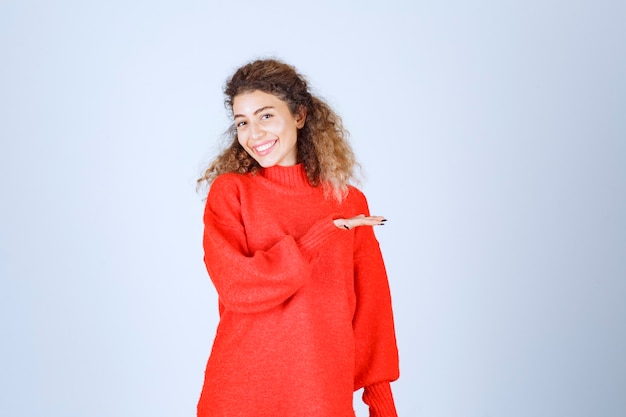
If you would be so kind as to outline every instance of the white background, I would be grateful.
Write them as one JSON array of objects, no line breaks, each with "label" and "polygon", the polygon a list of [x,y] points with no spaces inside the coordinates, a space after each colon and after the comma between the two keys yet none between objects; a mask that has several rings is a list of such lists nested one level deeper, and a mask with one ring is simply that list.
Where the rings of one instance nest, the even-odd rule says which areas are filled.
[{"label": "white background", "polygon": [[195,194],[195,180],[212,156],[228,123],[220,88],[236,67],[256,57],[276,56],[298,67],[343,117],[368,178],[362,184],[373,212],[390,219],[377,233],[384,252],[393,293],[401,361],[401,379],[392,385],[401,417],[626,416],[626,54],[625,3],[620,1],[363,1],[343,2],[78,1],[2,0],[0,8],[0,385],[0,416],[118,417],[193,416],[217,320],[216,297],[202,262],[201,246],[203,195]]}]

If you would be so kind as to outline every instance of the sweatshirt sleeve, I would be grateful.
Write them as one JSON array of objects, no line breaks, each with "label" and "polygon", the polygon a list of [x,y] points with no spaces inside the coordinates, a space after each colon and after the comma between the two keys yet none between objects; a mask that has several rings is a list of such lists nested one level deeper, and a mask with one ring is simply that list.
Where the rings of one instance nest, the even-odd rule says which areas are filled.
[{"label": "sweatshirt sleeve", "polygon": [[382,382],[374,384],[365,387],[362,398],[365,403],[369,406],[370,417],[397,417],[397,414],[391,388],[389,382]]},{"label": "sweatshirt sleeve", "polygon": [[[357,304],[353,321],[353,329],[355,337],[355,390],[364,387],[363,400],[370,406],[370,417],[396,417],[396,412],[389,382],[396,380],[399,376],[399,364],[390,292],[386,270],[378,242],[371,227],[360,227],[355,230],[354,280]],[[363,213],[370,215],[365,199]]]},{"label": "sweatshirt sleeve", "polygon": [[208,196],[204,216],[205,229],[203,238],[204,258],[209,275],[217,291],[221,303],[228,310],[248,313],[259,312],[275,307],[291,297],[310,277],[310,261],[319,247],[337,231],[330,217],[319,221],[299,239],[286,235],[267,250],[248,253],[245,230],[242,220],[239,192],[236,183],[218,178],[212,186]]}]

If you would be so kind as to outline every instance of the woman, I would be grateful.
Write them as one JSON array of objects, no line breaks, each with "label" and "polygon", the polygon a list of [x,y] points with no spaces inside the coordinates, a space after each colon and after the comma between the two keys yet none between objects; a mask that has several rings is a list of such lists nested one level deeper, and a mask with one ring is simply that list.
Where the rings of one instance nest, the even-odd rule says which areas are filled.
[{"label": "woman", "polygon": [[372,226],[384,224],[384,217],[369,215],[366,199],[360,191],[350,185],[356,163],[340,119],[327,104],[310,93],[305,80],[293,67],[272,59],[254,61],[238,69],[225,85],[226,104],[233,116],[232,143],[211,164],[199,182],[210,185],[204,216],[205,229],[203,241],[206,267],[219,296],[220,321],[206,370],[204,384],[198,405],[198,416],[353,417],[353,391],[364,387],[363,399],[369,406],[371,416],[397,416],[389,382],[398,378],[398,359],[388,282],[382,257]]}]

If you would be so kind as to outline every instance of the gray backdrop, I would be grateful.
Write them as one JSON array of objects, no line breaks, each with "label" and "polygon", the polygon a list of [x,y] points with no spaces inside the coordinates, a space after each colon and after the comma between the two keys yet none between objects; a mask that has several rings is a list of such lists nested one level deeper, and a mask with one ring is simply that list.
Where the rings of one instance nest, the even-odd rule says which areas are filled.
[{"label": "gray backdrop", "polygon": [[404,1],[302,2],[118,1],[3,0],[0,6],[0,290],[1,327],[0,414],[4,416],[193,416],[217,320],[216,295],[203,266],[201,245],[203,196],[194,193],[195,179],[212,156],[229,121],[222,104],[221,85],[236,67],[257,56],[277,56],[297,66],[343,117],[367,177],[362,183],[373,213],[387,216],[389,223],[377,231],[387,263],[393,295],[401,360],[401,379],[393,385],[400,416],[626,416],[626,214],[626,56],[625,3],[620,1]]}]

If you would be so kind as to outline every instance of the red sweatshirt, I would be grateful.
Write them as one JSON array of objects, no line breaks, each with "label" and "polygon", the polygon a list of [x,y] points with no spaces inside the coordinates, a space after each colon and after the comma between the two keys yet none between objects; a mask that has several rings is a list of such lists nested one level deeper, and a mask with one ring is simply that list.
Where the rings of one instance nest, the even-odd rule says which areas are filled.
[{"label": "red sweatshirt", "polygon": [[365,386],[363,399],[369,405],[371,417],[397,416],[389,383],[399,377],[398,360],[389,288],[383,260],[372,227],[358,227],[349,231],[337,228],[332,219],[369,214],[365,196],[352,186],[346,199],[340,203],[331,197],[326,198],[321,187],[310,186],[301,164],[290,167],[274,166],[255,175],[223,174],[211,186],[204,215],[205,231],[203,240],[206,267],[219,296],[220,320],[206,370],[204,384],[198,405],[198,417],[353,417],[353,391]]}]

